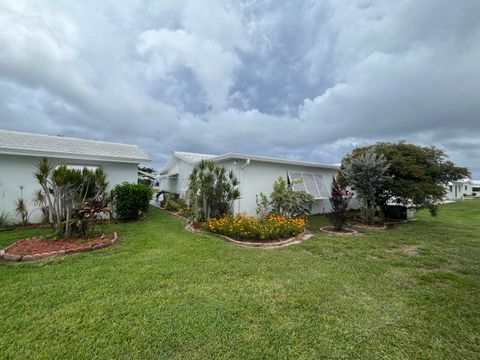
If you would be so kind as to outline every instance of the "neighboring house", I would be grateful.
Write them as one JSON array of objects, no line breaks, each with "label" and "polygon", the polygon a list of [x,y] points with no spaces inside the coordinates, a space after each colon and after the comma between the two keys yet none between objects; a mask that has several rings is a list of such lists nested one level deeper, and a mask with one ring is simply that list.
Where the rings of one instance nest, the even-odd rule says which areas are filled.
[{"label": "neighboring house", "polygon": [[451,200],[460,200],[467,196],[480,196],[480,181],[476,180],[467,179],[457,180],[459,181],[450,182],[447,186],[447,190],[446,199]]},{"label": "neighboring house", "polygon": [[309,162],[285,159],[230,153],[219,156],[181,152],[175,152],[160,173],[160,189],[178,194],[185,199],[189,183],[189,176],[196,163],[203,159],[211,160],[228,170],[233,170],[240,181],[241,198],[234,203],[234,212],[255,215],[256,209],[256,195],[262,192],[267,195],[271,194],[273,184],[279,177],[283,177],[291,183],[299,178],[303,179],[302,183],[294,185],[294,190],[303,190],[311,194],[316,199],[312,213],[324,213],[330,211],[329,195],[332,179],[339,169],[339,165],[327,165]]},{"label": "neighboring house", "polygon": [[29,210],[33,212],[30,219],[31,222],[37,222],[42,218],[39,210],[33,211],[35,207],[31,201],[33,192],[41,188],[34,177],[35,166],[41,158],[46,158],[55,166],[64,164],[71,168],[81,169],[87,167],[92,169],[100,168],[106,173],[110,188],[124,182],[137,183],[138,169],[138,164],[150,161],[149,157],[135,145],[131,145],[73,138],[0,130],[0,212],[8,213],[12,221],[20,220],[15,214],[15,202],[20,196],[20,186],[23,186],[23,197],[27,203]]}]

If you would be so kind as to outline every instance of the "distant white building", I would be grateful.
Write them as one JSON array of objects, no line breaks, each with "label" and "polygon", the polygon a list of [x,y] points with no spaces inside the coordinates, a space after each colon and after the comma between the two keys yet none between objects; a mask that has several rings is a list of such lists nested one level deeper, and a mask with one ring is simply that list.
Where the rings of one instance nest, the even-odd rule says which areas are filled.
[{"label": "distant white building", "polygon": [[160,189],[178,194],[185,199],[189,183],[189,176],[196,163],[203,159],[211,160],[228,170],[233,170],[240,181],[241,198],[234,203],[234,212],[255,215],[256,207],[256,195],[262,192],[267,195],[271,194],[273,182],[281,176],[290,182],[302,178],[304,182],[294,185],[294,190],[303,190],[315,197],[315,202],[312,213],[322,213],[329,212],[331,208],[329,202],[330,188],[333,177],[337,173],[339,166],[285,159],[230,153],[218,156],[214,155],[200,154],[181,152],[175,152],[160,173]]},{"label": "distant white building", "polygon": [[27,202],[28,210],[33,211],[29,222],[38,222],[41,218],[41,212],[35,209],[31,201],[33,193],[40,188],[33,175],[36,165],[40,159],[45,157],[55,166],[64,164],[72,168],[82,169],[83,167],[100,168],[106,173],[110,188],[125,182],[137,183],[138,170],[138,164],[150,161],[149,157],[135,145],[131,145],[73,138],[0,130],[0,213],[7,213],[12,221],[20,220],[14,213],[15,202],[20,196],[20,186],[23,186],[23,197]]},{"label": "distant white building", "polygon": [[446,198],[449,200],[460,200],[467,196],[480,196],[480,180],[463,179],[458,181],[450,182],[447,186],[447,193]]}]

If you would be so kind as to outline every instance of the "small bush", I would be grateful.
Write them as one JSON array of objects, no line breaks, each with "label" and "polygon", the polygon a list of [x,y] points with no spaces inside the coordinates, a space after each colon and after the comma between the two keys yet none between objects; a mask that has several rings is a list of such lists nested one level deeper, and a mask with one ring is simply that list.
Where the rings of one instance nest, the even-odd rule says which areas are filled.
[{"label": "small bush", "polygon": [[278,214],[289,218],[304,217],[309,215],[315,202],[314,197],[304,191],[297,191],[293,190],[292,184],[288,184],[286,180],[282,177],[279,177],[273,184],[273,192],[268,196],[262,193],[258,194],[256,197],[257,208],[256,209],[257,216],[262,218],[269,214]]},{"label": "small bush", "polygon": [[211,232],[224,235],[238,239],[271,240],[295,236],[301,233],[304,229],[307,221],[303,218],[289,218],[279,215],[269,215],[260,219],[250,216],[238,215],[236,216],[227,216],[211,219],[207,224],[207,229]]},{"label": "small bush", "polygon": [[171,198],[167,198],[164,206],[165,210],[174,212],[179,211],[181,207],[179,203]]},{"label": "small bush", "polygon": [[329,215],[329,219],[332,224],[337,231],[343,231],[345,227],[347,220],[347,214],[348,206],[350,201],[353,196],[353,193],[347,190],[346,185],[339,183],[334,176],[331,186],[331,193],[329,199],[332,209],[331,213]]},{"label": "small bush", "polygon": [[165,210],[175,212],[184,212],[182,211],[188,208],[188,206],[185,200],[174,195],[177,195],[175,194],[167,194],[166,197],[165,204],[164,206]]},{"label": "small bush", "polygon": [[149,186],[142,184],[138,184],[124,183],[124,184],[116,186],[113,193],[114,197],[116,215],[119,220],[135,220],[139,218],[142,212],[147,212],[150,201],[153,195],[153,190]]}]

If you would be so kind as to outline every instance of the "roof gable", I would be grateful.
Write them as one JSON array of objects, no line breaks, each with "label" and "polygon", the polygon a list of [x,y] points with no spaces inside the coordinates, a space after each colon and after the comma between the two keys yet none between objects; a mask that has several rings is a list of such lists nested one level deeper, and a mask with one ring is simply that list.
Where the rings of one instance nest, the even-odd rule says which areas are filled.
[{"label": "roof gable", "polygon": [[175,151],[173,155],[159,173],[161,174],[169,173],[167,172],[179,161],[183,161],[189,164],[193,165],[202,160],[208,160],[213,159],[217,157],[217,155],[183,152]]}]

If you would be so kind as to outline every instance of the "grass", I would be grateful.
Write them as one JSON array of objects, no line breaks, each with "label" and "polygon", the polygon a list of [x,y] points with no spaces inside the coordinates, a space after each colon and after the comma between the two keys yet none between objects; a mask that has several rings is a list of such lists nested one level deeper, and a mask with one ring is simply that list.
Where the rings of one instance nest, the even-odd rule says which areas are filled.
[{"label": "grass", "polygon": [[[152,208],[150,220],[135,223],[113,225],[107,230],[119,232],[120,241],[115,246],[98,251],[42,260],[34,263],[0,262],[0,357],[6,359],[46,359],[63,358],[102,359],[195,359],[226,358],[230,359],[285,358],[319,359],[324,358],[373,359],[477,359],[480,351],[480,200],[443,205],[438,219],[421,212],[417,221],[385,231],[366,231],[362,237],[340,238],[319,234],[305,243],[275,250],[245,249],[207,235],[188,233],[177,219]],[[4,247],[18,239],[38,234],[39,229],[0,232],[0,247]],[[312,217],[311,226],[315,229],[326,222],[325,217]]]}]

